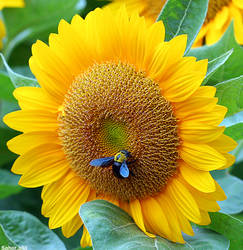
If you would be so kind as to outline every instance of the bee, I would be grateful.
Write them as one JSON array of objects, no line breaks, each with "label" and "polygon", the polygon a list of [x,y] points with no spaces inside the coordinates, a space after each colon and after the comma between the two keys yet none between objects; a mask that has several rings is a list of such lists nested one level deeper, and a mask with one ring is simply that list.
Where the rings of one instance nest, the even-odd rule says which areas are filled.
[{"label": "bee", "polygon": [[112,166],[113,173],[116,177],[121,179],[128,178],[130,173],[133,175],[132,171],[129,171],[128,165],[132,163],[127,161],[130,156],[131,158],[131,154],[128,151],[124,150],[122,150],[115,155],[116,156],[110,157],[106,157],[97,159],[90,161],[90,165],[96,167],[107,167]]}]

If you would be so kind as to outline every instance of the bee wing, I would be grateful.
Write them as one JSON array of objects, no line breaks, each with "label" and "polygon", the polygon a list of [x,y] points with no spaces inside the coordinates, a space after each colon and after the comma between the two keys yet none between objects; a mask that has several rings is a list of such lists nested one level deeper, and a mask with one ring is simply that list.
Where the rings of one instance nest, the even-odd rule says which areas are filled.
[{"label": "bee wing", "polygon": [[120,169],[120,175],[125,178],[127,178],[129,175],[129,170],[125,161],[124,161],[121,166]]},{"label": "bee wing", "polygon": [[107,167],[113,164],[114,158],[115,157],[107,157],[103,158],[95,159],[91,161],[90,160],[90,165],[96,167]]}]

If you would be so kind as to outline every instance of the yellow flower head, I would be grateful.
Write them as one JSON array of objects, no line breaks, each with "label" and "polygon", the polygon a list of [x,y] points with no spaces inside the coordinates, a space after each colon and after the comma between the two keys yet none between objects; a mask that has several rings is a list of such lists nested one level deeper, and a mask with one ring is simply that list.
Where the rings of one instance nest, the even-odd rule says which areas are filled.
[{"label": "yellow flower head", "polygon": [[[4,8],[10,8],[15,7],[13,8],[19,7],[23,7],[24,5],[24,0],[0,0],[0,10],[2,10]],[[1,50],[3,46],[2,39],[6,36],[6,32],[4,24],[2,20],[0,18],[0,50]]]},{"label": "yellow flower head", "polygon": [[[234,31],[236,39],[239,44],[243,44],[243,0],[209,0],[208,13],[205,21],[195,41],[194,46],[195,47],[203,45],[204,40],[207,45],[213,44],[218,41],[224,33],[233,19],[234,23]],[[166,0],[113,0],[112,4],[110,4],[113,9],[119,8],[122,4],[126,4],[129,13],[138,12],[140,16],[145,16],[146,20],[151,22],[155,22],[158,17],[161,10],[163,6],[166,2]]]},{"label": "yellow flower head", "polygon": [[195,41],[195,46],[201,46],[204,40],[207,45],[210,45],[218,41],[224,33],[232,21],[234,21],[234,32],[236,39],[238,43],[243,45],[243,0],[210,0],[209,3],[206,19]]},{"label": "yellow flower head", "polygon": [[140,13],[139,14],[140,16],[144,16],[148,22],[155,22],[163,6],[166,2],[166,0],[113,0],[111,4],[107,5],[109,6],[109,8],[115,9],[113,10],[118,9],[123,5],[125,4],[128,12],[131,14],[134,12]]},{"label": "yellow flower head", "polygon": [[[130,214],[140,229],[150,236],[157,234],[175,242],[184,243],[181,231],[194,235],[189,221],[202,225],[210,224],[209,211],[214,212],[220,209],[216,201],[226,199],[224,192],[211,176],[209,171],[229,167],[234,161],[234,157],[226,152],[233,150],[236,144],[232,139],[223,134],[225,128],[218,126],[224,118],[227,109],[217,104],[214,87],[200,87],[207,70],[207,60],[198,61],[193,57],[183,57],[187,40],[186,35],[179,36],[168,42],[164,42],[165,31],[162,22],[147,24],[143,18],[135,14],[130,17],[124,7],[113,13],[109,8],[93,10],[84,20],[78,15],[73,18],[70,24],[62,20],[59,25],[57,34],[51,34],[49,38],[49,46],[38,40],[32,47],[33,55],[30,59],[30,67],[41,87],[22,87],[15,90],[14,94],[22,110],[8,114],[4,118],[5,124],[24,133],[7,142],[9,149],[20,155],[12,167],[13,172],[21,175],[20,185],[27,187],[43,186],[42,196],[43,202],[42,211],[43,215],[50,218],[49,223],[50,228],[62,227],[63,233],[66,237],[72,236],[83,224],[78,214],[80,206],[89,200],[104,199],[119,206]],[[127,178],[119,178],[115,176],[111,166],[95,167],[90,164],[91,160],[115,156],[122,149],[131,153],[127,160],[130,173]],[[80,245],[91,245],[91,240],[85,227]]]}]

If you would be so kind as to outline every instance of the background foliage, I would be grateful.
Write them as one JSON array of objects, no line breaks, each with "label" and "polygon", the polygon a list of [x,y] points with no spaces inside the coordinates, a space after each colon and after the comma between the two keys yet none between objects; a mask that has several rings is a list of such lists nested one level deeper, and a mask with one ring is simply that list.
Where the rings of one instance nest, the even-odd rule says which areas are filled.
[{"label": "background foliage", "polygon": [[[236,156],[236,163],[229,169],[211,173],[224,189],[228,197],[226,201],[219,202],[221,209],[219,213],[214,213],[210,215],[212,222],[208,227],[200,227],[194,226],[195,237],[185,236],[186,245],[175,244],[159,237],[155,239],[149,238],[140,231],[129,215],[116,206],[104,201],[95,201],[87,203],[81,207],[80,214],[92,238],[94,249],[212,249],[240,249],[243,245],[242,237],[243,233],[242,221],[243,217],[243,119],[243,48],[235,42],[232,24],[228,29],[220,41],[212,46],[205,46],[191,50],[190,48],[204,20],[207,9],[208,0],[169,0],[158,19],[164,21],[167,31],[165,39],[169,40],[179,34],[188,33],[187,55],[194,56],[198,59],[208,58],[209,62],[208,72],[203,84],[208,85],[214,85],[217,89],[217,95],[220,104],[228,107],[227,117],[222,124],[226,126],[226,133],[238,141],[239,145],[232,153]],[[107,3],[107,1],[93,0],[88,1],[72,0],[26,0],[26,7],[22,9],[4,9],[2,14],[7,29],[7,33],[0,68],[0,119],[7,113],[18,109],[18,105],[12,95],[13,88],[25,85],[37,86],[37,82],[28,67],[28,60],[31,55],[31,44],[38,39],[48,42],[48,33],[57,32],[57,25],[61,18],[70,21],[73,15],[78,13],[85,17],[88,12]],[[47,226],[47,219],[40,214],[41,209],[40,188],[26,189],[18,186],[18,177],[10,172],[11,165],[17,156],[9,151],[6,146],[7,141],[19,133],[7,128],[0,120],[0,246],[26,246],[30,249],[81,249],[79,241],[82,234],[82,229],[73,237],[69,239],[64,238],[60,230],[51,231]],[[199,8],[202,12],[198,13]]]}]

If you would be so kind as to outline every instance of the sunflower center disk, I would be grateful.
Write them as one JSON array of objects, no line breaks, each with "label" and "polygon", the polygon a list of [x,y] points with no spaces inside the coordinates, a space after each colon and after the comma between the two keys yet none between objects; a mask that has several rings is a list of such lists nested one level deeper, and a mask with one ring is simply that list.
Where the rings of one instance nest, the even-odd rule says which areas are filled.
[{"label": "sunflower center disk", "polygon": [[[179,139],[177,133],[177,121],[173,114],[172,106],[161,94],[158,84],[147,78],[143,72],[137,72],[132,66],[120,63],[116,64],[110,62],[93,66],[74,81],[64,101],[64,112],[59,115],[60,128],[59,133],[66,154],[74,171],[94,188],[98,194],[109,195],[115,199],[126,200],[138,199],[153,195],[161,191],[170,177],[176,173],[177,161],[179,157],[178,153]],[[133,157],[128,159],[134,163],[127,165],[134,175],[130,174],[128,178],[122,179],[115,177],[111,167],[94,167],[89,164],[91,160],[100,158],[113,156],[123,149],[129,151]]]},{"label": "sunflower center disk", "polygon": [[222,8],[229,5],[232,1],[233,0],[209,0],[208,10],[207,15],[205,20],[205,24],[209,22],[214,19],[218,12],[222,10]]}]

